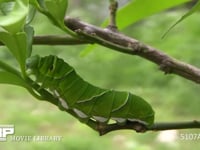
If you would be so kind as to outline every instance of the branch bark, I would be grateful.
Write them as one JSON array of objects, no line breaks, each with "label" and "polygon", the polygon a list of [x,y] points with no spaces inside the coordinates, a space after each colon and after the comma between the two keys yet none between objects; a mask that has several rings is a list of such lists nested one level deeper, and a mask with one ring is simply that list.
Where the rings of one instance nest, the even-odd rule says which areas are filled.
[{"label": "branch bark", "polygon": [[[38,36],[34,36],[33,39],[33,44],[36,45],[75,45],[86,44],[91,43],[85,40],[82,40],[67,36],[57,35],[36,35]],[[4,45],[4,44],[0,42],[0,46],[3,45]]]},{"label": "branch bark", "polygon": [[[115,123],[111,124],[103,124],[98,122],[91,119],[90,118],[86,124],[91,128],[96,131],[98,131],[101,136],[113,131],[125,129],[134,130],[139,133],[143,133],[149,131],[161,131],[166,130],[185,129],[195,129],[200,128],[200,121],[195,121],[197,120],[185,122],[158,123],[154,123],[154,124],[150,126],[146,126],[146,125],[140,122],[136,121],[128,121],[124,124],[123,125]],[[59,99],[53,96],[52,93],[50,93],[44,89],[40,89],[38,84],[32,84],[34,89],[42,96],[40,100],[43,100],[51,103],[57,106],[60,110],[68,112],[70,114],[76,118],[79,119],[76,114],[72,109],[67,109],[63,107],[60,103]],[[33,82],[29,79],[28,78],[29,82]],[[81,121],[81,120],[82,119],[78,120]]]},{"label": "branch bark", "polygon": [[128,122],[124,125],[113,124],[107,125],[102,125],[98,126],[97,130],[97,132],[98,130],[100,135],[104,135],[112,131],[120,130],[125,129],[131,129],[137,131],[135,132],[143,133],[149,131],[162,131],[167,130],[184,129],[195,129],[200,128],[200,122],[195,120],[193,121],[184,122],[166,123],[156,123],[149,127],[147,127],[142,124],[138,122]]},{"label": "branch bark", "polygon": [[171,57],[159,50],[148,45],[146,45],[142,43],[135,39],[129,37],[120,33],[111,31],[107,28],[103,29],[89,24],[78,20],[73,18],[66,18],[65,21],[65,25],[70,29],[77,33],[77,34],[80,38],[81,39],[87,39],[87,42],[100,44],[101,45],[112,49],[118,51],[132,55],[136,55],[146,59],[158,65],[160,69],[161,70],[166,74],[172,74],[172,73],[180,76],[197,83],[199,84],[200,82],[200,69],[196,67],[186,63],[182,62]]},{"label": "branch bark", "polygon": [[73,38],[68,36],[52,35],[41,35],[39,36],[40,35],[36,36],[33,39],[33,44],[38,45],[42,45],[46,44],[51,45],[72,45],[85,44],[89,42],[82,40]]}]

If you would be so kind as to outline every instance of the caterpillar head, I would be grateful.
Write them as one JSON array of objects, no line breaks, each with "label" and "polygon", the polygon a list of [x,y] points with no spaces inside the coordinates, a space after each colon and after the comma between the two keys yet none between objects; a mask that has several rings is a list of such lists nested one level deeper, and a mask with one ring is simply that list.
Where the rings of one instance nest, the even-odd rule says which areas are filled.
[{"label": "caterpillar head", "polygon": [[[43,83],[41,83],[45,80],[46,81],[49,81],[53,79],[57,70],[55,68],[57,63],[57,57],[52,55],[47,56],[43,57],[38,56],[40,55],[36,55],[31,57],[26,60],[26,72],[29,77],[34,81],[42,84],[43,87],[48,87],[50,86]],[[46,82],[48,83],[50,82]]]},{"label": "caterpillar head", "polygon": [[[63,75],[63,71],[62,70],[64,69],[64,74],[65,72],[66,63],[64,66],[63,63],[64,61],[62,59],[58,59],[56,56],[52,55],[46,56],[41,58],[39,55],[35,55],[37,56],[33,56],[27,59],[26,62],[27,73],[30,75],[30,74],[35,75],[38,77],[39,75],[44,76],[48,76],[53,78],[57,76],[61,76]],[[62,68],[63,66],[64,68]]]},{"label": "caterpillar head", "polygon": [[47,73],[52,72],[53,74],[55,67],[55,65],[57,61],[57,57],[52,55],[47,56],[42,58],[38,55],[34,55],[36,56],[33,56],[27,59],[26,62],[26,67],[28,70],[32,70],[34,72],[38,72],[36,71],[40,70],[40,73]]},{"label": "caterpillar head", "polygon": [[34,56],[33,56],[27,59],[26,62],[26,68],[32,70],[36,69],[39,63],[40,59],[41,58],[37,55],[36,55]]}]

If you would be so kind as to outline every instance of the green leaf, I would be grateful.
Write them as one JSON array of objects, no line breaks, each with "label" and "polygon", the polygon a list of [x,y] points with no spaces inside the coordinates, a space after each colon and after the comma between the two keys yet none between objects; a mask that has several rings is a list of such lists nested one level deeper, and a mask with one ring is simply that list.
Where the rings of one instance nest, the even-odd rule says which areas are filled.
[{"label": "green leaf", "polygon": [[34,31],[33,27],[32,27],[28,25],[26,25],[24,29],[25,33],[26,31],[27,39],[27,57],[26,58],[31,56],[32,50],[32,45],[33,41]]},{"label": "green leaf", "polygon": [[28,15],[26,19],[26,25],[30,24],[33,20],[36,14],[37,9],[33,6],[29,5],[29,11]]},{"label": "green leaf", "polygon": [[130,25],[147,17],[154,14],[165,10],[169,8],[174,7],[190,0],[165,0],[161,2],[160,0],[132,0],[132,1],[120,9],[118,13],[117,14],[117,25],[119,29],[122,29]]},{"label": "green leaf", "polygon": [[11,73],[16,75],[17,76],[21,77],[21,75],[19,71],[18,71],[13,67],[12,67],[9,65],[0,60],[0,66],[1,70],[3,70]]},{"label": "green leaf", "polygon": [[42,1],[40,0],[29,0],[29,3],[33,5],[33,6],[39,10],[41,9],[40,6],[40,4],[38,2]]},{"label": "green leaf", "polygon": [[64,19],[68,4],[68,1],[66,0],[45,0],[44,2],[45,6],[45,10],[49,13],[45,13],[48,17],[56,26],[65,31],[69,31],[68,30],[65,26],[64,23]]},{"label": "green leaf", "polygon": [[[118,10],[117,15],[117,26],[120,30],[125,28],[134,23],[161,11],[163,11],[169,8],[174,7],[190,0],[165,0],[161,2],[160,0],[132,0],[124,6]],[[80,56],[85,56],[94,50],[93,49],[97,46],[92,45],[88,45],[80,54]],[[108,19],[107,19],[102,23],[102,27],[104,27],[108,25]]]},{"label": "green leaf", "polygon": [[68,0],[46,0],[45,3],[46,7],[50,14],[60,22],[63,22],[67,8],[68,4]]},{"label": "green leaf", "polygon": [[98,45],[96,44],[91,44],[93,45],[89,45],[80,52],[80,56],[83,57],[84,57],[91,53]]},{"label": "green leaf", "polygon": [[30,3],[34,5],[38,10],[39,11],[45,15],[51,22],[62,30],[74,37],[78,36],[74,33],[74,32],[67,28],[64,24],[64,19],[68,4],[68,0],[39,0],[36,2],[35,0],[31,0],[31,2]]},{"label": "green leaf", "polygon": [[1,0],[0,6],[0,10],[2,14],[2,15],[6,15],[7,14],[12,10],[14,5],[13,6],[13,2],[7,1],[7,4],[5,0],[3,0],[2,2]]},{"label": "green leaf", "polygon": [[13,34],[6,32],[0,32],[0,41],[6,45],[9,49],[13,55],[19,63],[23,74],[24,72],[25,74],[25,63],[27,55],[27,37],[25,32],[21,32],[19,33]]},{"label": "green leaf", "polygon": [[0,71],[0,84],[7,84],[14,85],[18,86],[23,87],[29,91],[31,95],[32,94],[35,97],[39,99],[41,99],[41,97],[35,93],[35,92],[31,87],[22,77],[15,74],[15,73],[3,71]]},{"label": "green leaf", "polygon": [[[9,13],[5,15],[1,15],[0,18],[0,26],[9,32],[14,33],[19,32],[23,27],[25,23],[26,17],[28,13],[28,0],[16,0],[14,4],[13,10],[9,12]],[[5,2],[9,2],[8,1],[4,0],[1,4]],[[7,4],[10,5],[9,3]]]},{"label": "green leaf", "polygon": [[0,71],[0,83],[3,84],[8,84],[20,86],[26,88],[28,88],[28,85],[27,84],[23,79],[16,75],[12,73],[3,71]]},{"label": "green leaf", "polygon": [[8,84],[20,86],[26,88],[30,93],[31,94],[36,98],[41,100],[41,96],[40,96],[36,93],[35,92],[31,86],[32,86],[32,82],[28,77],[27,79],[27,75],[25,78],[22,78],[21,73],[14,68],[7,64],[2,61],[0,61],[0,84]]},{"label": "green leaf", "polygon": [[194,13],[200,9],[200,1],[198,1],[195,5],[194,7],[193,7],[185,14],[177,21],[170,27],[169,28],[163,35],[162,38],[164,38],[175,26],[181,22]]}]

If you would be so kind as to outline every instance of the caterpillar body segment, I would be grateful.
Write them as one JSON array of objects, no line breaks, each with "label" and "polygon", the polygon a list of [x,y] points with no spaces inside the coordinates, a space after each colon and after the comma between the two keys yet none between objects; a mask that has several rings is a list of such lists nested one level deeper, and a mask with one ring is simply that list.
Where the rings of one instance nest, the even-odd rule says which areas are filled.
[{"label": "caterpillar body segment", "polygon": [[51,55],[43,57],[34,56],[27,59],[27,70],[30,72],[30,76],[34,75],[36,83],[40,84],[42,89],[43,88],[53,92],[60,102],[60,103],[66,110],[69,109],[73,110],[77,115],[76,117],[80,120],[86,123],[90,119],[94,120],[101,123],[108,123],[110,119],[114,120],[119,123],[123,123],[127,121],[137,121],[146,125],[152,125],[154,120],[154,112],[152,108],[146,101],[139,97],[135,95],[128,92],[124,92],[105,89],[100,88],[93,85],[85,81],[77,74],[73,68],[61,59],[56,56]]}]

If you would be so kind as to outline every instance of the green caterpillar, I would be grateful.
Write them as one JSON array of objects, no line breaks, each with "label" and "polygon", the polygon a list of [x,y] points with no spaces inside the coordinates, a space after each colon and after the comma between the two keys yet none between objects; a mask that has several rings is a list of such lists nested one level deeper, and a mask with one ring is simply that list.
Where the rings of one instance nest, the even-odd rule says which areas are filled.
[{"label": "green caterpillar", "polygon": [[104,89],[96,87],[85,81],[77,74],[73,68],[61,59],[55,56],[50,55],[45,57],[34,56],[27,59],[27,68],[36,79],[35,82],[39,84],[42,88],[46,89],[51,92],[54,93],[59,100],[61,105],[67,110],[70,109],[74,111],[78,119],[81,120],[87,124],[87,121],[90,119],[100,123],[108,123],[110,119],[122,124],[128,121],[136,121],[148,126],[153,124],[154,120],[154,112],[149,104],[141,98],[128,92],[123,92],[111,90]]}]

